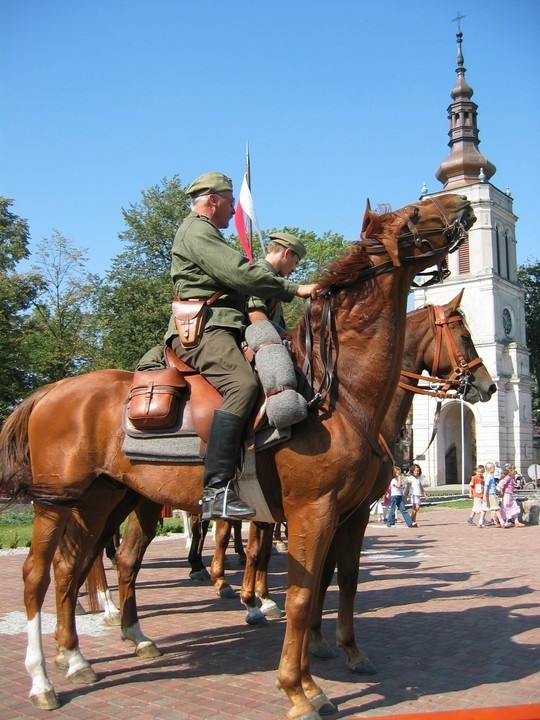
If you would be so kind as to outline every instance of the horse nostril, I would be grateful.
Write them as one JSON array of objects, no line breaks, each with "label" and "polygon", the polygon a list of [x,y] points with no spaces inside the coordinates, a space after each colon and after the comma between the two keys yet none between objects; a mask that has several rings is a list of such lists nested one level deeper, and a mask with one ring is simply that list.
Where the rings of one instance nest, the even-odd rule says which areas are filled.
[{"label": "horse nostril", "polygon": [[489,386],[488,391],[488,393],[490,397],[496,393],[497,389],[496,385],[493,383]]}]

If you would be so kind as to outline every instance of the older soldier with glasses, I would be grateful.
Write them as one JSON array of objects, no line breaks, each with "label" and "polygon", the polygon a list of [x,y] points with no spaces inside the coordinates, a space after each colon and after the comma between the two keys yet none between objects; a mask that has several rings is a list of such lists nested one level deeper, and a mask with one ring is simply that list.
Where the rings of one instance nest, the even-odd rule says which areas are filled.
[{"label": "older soldier with glasses", "polygon": [[191,200],[191,211],[178,229],[173,243],[171,273],[176,296],[181,300],[209,299],[219,291],[224,292],[209,308],[204,330],[197,347],[184,348],[172,315],[165,340],[180,358],[199,372],[223,395],[223,404],[214,414],[206,451],[203,481],[202,519],[219,518],[247,519],[256,512],[240,499],[232,486],[244,429],[258,393],[258,384],[255,374],[239,348],[248,319],[246,305],[250,295],[289,301],[296,295],[304,298],[316,296],[318,285],[297,285],[257,264],[250,264],[246,258],[227,243],[220,230],[227,228],[235,212],[232,181],[219,172],[208,172],[196,179],[185,191]]}]

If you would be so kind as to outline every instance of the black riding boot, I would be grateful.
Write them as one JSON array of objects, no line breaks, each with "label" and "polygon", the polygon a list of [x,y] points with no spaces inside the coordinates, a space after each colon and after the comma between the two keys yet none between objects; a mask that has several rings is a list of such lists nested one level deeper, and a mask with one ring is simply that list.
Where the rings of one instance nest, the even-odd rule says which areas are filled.
[{"label": "black riding boot", "polygon": [[236,463],[242,437],[244,422],[242,418],[229,412],[215,410],[206,452],[203,482],[202,519],[207,520],[214,518],[248,519],[255,515],[255,510],[244,503],[238,496],[233,488],[233,480],[235,475]]}]

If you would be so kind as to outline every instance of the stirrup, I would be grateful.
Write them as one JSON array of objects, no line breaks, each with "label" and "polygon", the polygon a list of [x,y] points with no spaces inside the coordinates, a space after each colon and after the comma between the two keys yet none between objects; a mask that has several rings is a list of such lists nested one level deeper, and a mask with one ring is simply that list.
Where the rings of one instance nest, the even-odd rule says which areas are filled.
[{"label": "stirrup", "polygon": [[231,481],[223,488],[216,489],[212,488],[208,488],[203,491],[203,497],[201,502],[202,508],[201,520],[220,519],[232,520],[237,519],[248,519],[252,517],[256,514],[256,510],[243,502],[231,487]]}]

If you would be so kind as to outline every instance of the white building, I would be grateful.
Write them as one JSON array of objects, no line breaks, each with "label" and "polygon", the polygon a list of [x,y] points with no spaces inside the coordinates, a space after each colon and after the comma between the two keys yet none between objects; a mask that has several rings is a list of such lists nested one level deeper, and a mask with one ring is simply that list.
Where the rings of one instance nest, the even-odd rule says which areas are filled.
[{"label": "white building", "polygon": [[[441,192],[425,193],[425,197],[454,192],[468,196],[478,220],[470,231],[468,242],[449,258],[450,277],[442,284],[414,291],[414,307],[447,302],[465,287],[462,308],[479,354],[497,386],[497,392],[488,403],[470,404],[447,400],[443,404],[437,437],[425,455],[417,460],[432,485],[468,482],[477,464],[489,461],[512,462],[524,473],[533,460],[533,432],[529,352],[526,346],[524,306],[524,294],[517,282],[516,239],[516,217],[513,212],[513,200],[508,189],[504,192],[490,182],[497,169],[478,149],[477,106],[472,100],[473,91],[466,81],[462,49],[462,32],[457,32],[458,50],[457,81],[451,93],[452,102],[448,109],[450,124],[450,153],[437,170],[436,176],[443,186]],[[413,405],[413,455],[421,453],[428,444],[432,431],[436,400],[423,396],[416,396]]]}]

